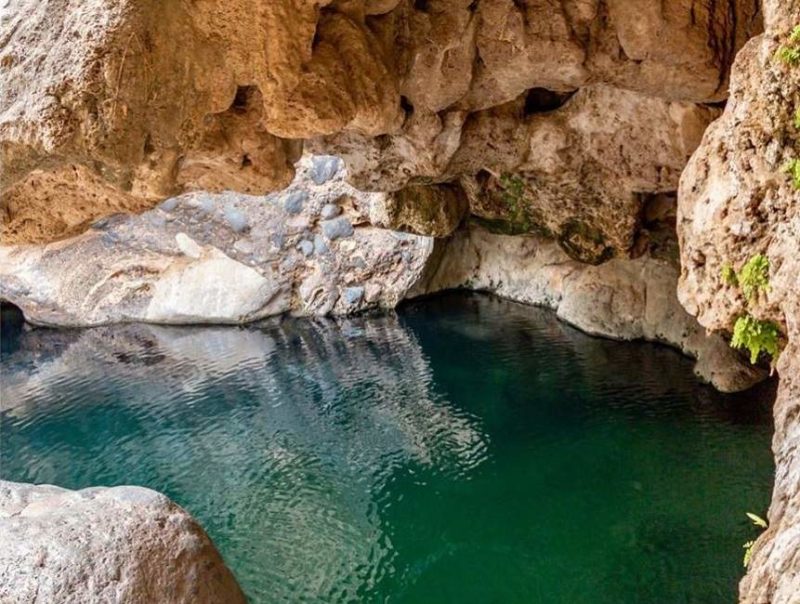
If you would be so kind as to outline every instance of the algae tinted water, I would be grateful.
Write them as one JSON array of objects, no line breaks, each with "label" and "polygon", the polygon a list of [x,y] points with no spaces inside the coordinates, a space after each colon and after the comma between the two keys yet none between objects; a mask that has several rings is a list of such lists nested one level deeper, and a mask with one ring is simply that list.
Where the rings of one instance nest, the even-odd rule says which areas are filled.
[{"label": "algae tinted water", "polygon": [[282,319],[256,328],[173,328],[138,325],[82,330],[28,330],[3,338],[0,473],[4,479],[82,488],[92,485],[139,484],[165,492],[202,522],[253,602],[349,602],[700,603],[733,602],[741,571],[742,543],[755,535],[743,512],[763,512],[769,500],[772,471],[767,393],[724,396],[696,382],[690,361],[661,346],[592,339],[558,322],[549,312],[481,296],[451,295],[407,306],[397,315],[334,321]]}]

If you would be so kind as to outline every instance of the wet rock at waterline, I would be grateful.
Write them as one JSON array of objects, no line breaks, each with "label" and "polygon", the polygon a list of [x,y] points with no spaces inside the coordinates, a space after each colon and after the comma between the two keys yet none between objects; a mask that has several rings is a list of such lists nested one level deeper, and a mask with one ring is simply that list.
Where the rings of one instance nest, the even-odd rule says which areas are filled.
[{"label": "wet rock at waterline", "polygon": [[238,584],[205,532],[188,513],[161,494],[146,488],[132,486],[98,487],[75,491],[48,485],[34,485],[0,481],[0,601],[9,603],[38,602],[58,603],[121,602],[128,604],[147,604],[158,602],[180,604],[245,603],[245,598]]},{"label": "wet rock at waterline", "polygon": [[[800,23],[800,3],[796,1],[766,0],[763,4],[767,33],[750,41],[738,54],[731,75],[730,98],[722,117],[709,128],[680,180],[678,234],[681,240],[682,273],[677,292],[682,303],[707,328],[730,333],[739,319],[748,316],[757,321],[770,322],[778,334],[779,346],[785,346],[774,363],[780,381],[773,412],[775,427],[773,445],[776,467],[774,491],[767,518],[770,526],[756,542],[748,571],[740,586],[740,601],[746,604],[795,604],[800,596],[800,395],[800,178],[797,93],[800,88],[800,71],[796,62],[780,60],[781,49],[797,51],[800,43],[791,41],[792,32]],[[732,274],[758,255],[766,262],[763,287],[748,297]]]},{"label": "wet rock at waterline", "polygon": [[425,294],[452,288],[463,288],[488,291],[519,302],[552,308],[561,319],[591,334],[623,340],[642,339],[666,343],[697,359],[696,373],[721,391],[730,392],[743,390],[764,379],[767,372],[752,366],[729,346],[725,338],[718,334],[709,334],[680,306],[675,291],[679,273],[674,261],[653,250],[636,259],[616,259],[597,267],[574,261],[552,240],[531,236],[526,237],[493,234],[480,227],[473,226],[460,232],[437,250],[429,264],[424,279],[412,290],[411,295]]},{"label": "wet rock at waterline", "polygon": [[129,321],[161,323],[242,323],[285,312],[313,315],[350,313],[376,307],[394,307],[418,278],[434,245],[431,238],[373,227],[368,220],[371,209],[386,202],[386,193],[360,193],[345,183],[342,161],[326,157],[324,179],[314,173],[316,157],[306,157],[297,165],[297,177],[286,190],[261,198],[232,194],[191,194],[172,199],[141,215],[117,215],[101,220],[77,237],[39,246],[15,246],[0,248],[0,283],[3,297],[20,307],[31,322],[56,325],[90,325]]}]

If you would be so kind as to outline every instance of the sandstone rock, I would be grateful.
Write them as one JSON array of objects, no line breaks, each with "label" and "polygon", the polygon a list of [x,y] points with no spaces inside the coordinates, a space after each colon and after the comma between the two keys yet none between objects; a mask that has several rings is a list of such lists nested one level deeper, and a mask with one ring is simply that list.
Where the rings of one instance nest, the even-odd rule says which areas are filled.
[{"label": "sandstone rock", "polygon": [[[774,493],[768,516],[770,527],[757,541],[748,573],[740,584],[741,601],[750,604],[787,604],[796,602],[800,587],[800,460],[797,447],[800,437],[800,390],[796,379],[800,372],[800,329],[800,193],[783,171],[787,162],[800,156],[800,147],[794,122],[800,71],[775,57],[780,46],[787,44],[790,32],[800,21],[800,3],[766,0],[764,6],[767,33],[749,42],[736,58],[731,79],[731,97],[722,117],[709,128],[699,149],[695,153],[680,181],[678,233],[681,241],[682,272],[678,292],[682,304],[707,328],[729,333],[736,319],[746,314],[776,323],[788,342],[777,363],[780,384],[774,409],[775,429],[773,443],[776,465]],[[746,300],[737,286],[724,280],[723,267],[737,269],[758,253],[769,258],[769,288]]]},{"label": "sandstone rock", "polygon": [[[536,99],[539,90],[563,95],[599,82],[670,101],[701,102],[722,100],[733,53],[760,27],[757,6],[748,0],[702,3],[679,0],[659,4],[648,1],[471,2],[467,0],[352,0],[345,2],[286,0],[255,4],[238,0],[175,5],[154,0],[96,0],[77,6],[73,0],[24,0],[10,4],[0,15],[7,35],[0,42],[3,84],[0,90],[0,155],[4,168],[3,236],[6,243],[49,241],[78,233],[83,225],[112,212],[145,209],[168,196],[195,189],[260,194],[288,185],[303,139],[327,136],[329,149],[354,159],[352,175],[381,184],[379,190],[400,190],[411,177],[452,180],[445,169],[460,143],[461,129],[469,115],[521,98]],[[657,156],[642,159],[658,166]]]},{"label": "sandstone rock", "polygon": [[147,604],[151,602],[198,603],[245,603],[245,596],[205,532],[191,516],[163,495],[143,487],[123,486],[108,488],[97,487],[75,491],[48,485],[33,485],[0,481],[0,599],[4,602],[44,602],[83,603],[118,602]]},{"label": "sandstone rock", "polygon": [[534,236],[511,236],[494,234],[475,226],[467,230],[460,231],[438,251],[423,278],[409,295],[421,295],[452,288],[464,288],[487,291],[516,301],[554,309],[561,319],[591,334],[623,340],[643,339],[666,343],[697,359],[696,373],[720,390],[728,392],[744,390],[766,377],[765,372],[749,366],[719,335],[707,335],[697,321],[682,309],[675,294],[678,270],[673,262],[647,254],[634,260],[616,259],[597,267],[574,261],[553,241]]},{"label": "sandstone rock", "polygon": [[460,200],[442,194],[448,190],[428,184],[458,179],[469,200],[469,212],[487,220],[485,226],[506,233],[540,233],[556,238],[575,259],[597,264],[617,255],[628,255],[634,243],[645,197],[677,190],[681,170],[700,141],[705,127],[719,114],[718,110],[685,102],[668,101],[602,85],[582,87],[575,95],[555,95],[545,90],[532,90],[504,106],[468,115],[448,113],[447,120],[413,115],[401,133],[373,143],[348,133],[315,142],[314,148],[334,150],[345,157],[353,185],[363,189],[400,190],[387,207],[390,215],[371,217],[375,223],[441,237],[452,233],[463,212]]},{"label": "sandstone rock", "polygon": [[392,229],[436,237],[447,237],[457,228],[468,212],[468,205],[466,197],[460,187],[448,185],[410,186],[388,195],[383,204],[373,204],[370,214],[370,220],[373,224]]},{"label": "sandstone rock", "polygon": [[[55,325],[94,325],[113,322],[144,321],[156,323],[242,323],[285,312],[301,314],[345,314],[376,307],[395,307],[422,272],[433,245],[430,238],[393,232],[371,226],[366,219],[372,208],[386,203],[386,193],[359,193],[346,183],[341,169],[317,186],[312,177],[314,157],[305,157],[298,165],[296,179],[287,191],[264,197],[199,194],[184,195],[139,216],[121,215],[97,223],[83,235],[45,245],[0,247],[0,286],[3,298],[19,306],[31,322]],[[344,198],[350,201],[340,206],[344,213],[330,221],[317,221],[322,208]],[[367,299],[362,288],[369,287],[380,294]]]}]

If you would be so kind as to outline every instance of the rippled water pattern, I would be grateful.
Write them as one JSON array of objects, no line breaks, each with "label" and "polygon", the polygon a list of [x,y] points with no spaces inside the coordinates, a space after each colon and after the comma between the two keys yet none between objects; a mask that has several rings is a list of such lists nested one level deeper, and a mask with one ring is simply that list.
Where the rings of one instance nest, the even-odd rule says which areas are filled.
[{"label": "rippled water pattern", "polygon": [[768,392],[727,398],[696,382],[689,362],[664,347],[592,339],[558,322],[549,312],[480,296],[454,295],[409,305],[397,315],[336,321],[282,319],[256,328],[176,328],[135,325],[79,331],[25,330],[17,336],[7,322],[3,340],[0,472],[5,479],[80,488],[92,485],[141,484],[167,493],[202,522],[253,602],[664,603],[732,603],[741,569],[741,544],[755,535],[742,512],[766,508],[772,477]]}]

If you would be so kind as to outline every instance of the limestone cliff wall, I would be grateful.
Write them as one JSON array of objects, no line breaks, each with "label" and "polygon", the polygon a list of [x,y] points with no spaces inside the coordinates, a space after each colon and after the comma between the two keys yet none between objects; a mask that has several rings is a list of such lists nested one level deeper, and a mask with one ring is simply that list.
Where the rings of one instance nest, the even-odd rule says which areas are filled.
[{"label": "limestone cliff wall", "polygon": [[[737,57],[732,71],[730,100],[721,119],[712,124],[683,175],[680,188],[678,232],[681,242],[682,273],[678,290],[682,304],[709,329],[730,331],[736,319],[746,315],[778,325],[784,347],[777,362],[780,385],[774,410],[775,430],[773,445],[777,469],[773,497],[769,512],[770,527],[758,541],[749,572],[741,584],[741,602],[762,604],[796,602],[800,591],[800,369],[800,187],[786,168],[800,153],[800,64],[780,59],[779,50],[795,46],[790,34],[800,23],[800,3],[796,0],[764,1],[766,33],[749,42]],[[726,265],[737,269],[758,253],[769,260],[769,287],[749,299],[722,273]]]},{"label": "limestone cliff wall", "polygon": [[82,231],[91,220],[119,211],[139,211],[166,197],[192,189],[260,194],[288,185],[303,139],[319,150],[345,156],[353,183],[366,190],[399,190],[409,185],[461,181],[477,214],[516,230],[552,232],[579,258],[597,262],[633,249],[642,196],[676,189],[679,172],[717,108],[704,106],[725,99],[729,65],[739,47],[760,28],[761,14],[753,0],[717,2],[634,0],[474,0],[272,0],[268,2],[125,0],[79,2],[75,0],[19,0],[0,8],[0,159],[3,164],[3,242],[45,242]]}]

